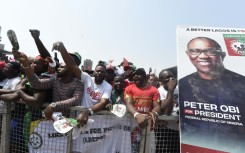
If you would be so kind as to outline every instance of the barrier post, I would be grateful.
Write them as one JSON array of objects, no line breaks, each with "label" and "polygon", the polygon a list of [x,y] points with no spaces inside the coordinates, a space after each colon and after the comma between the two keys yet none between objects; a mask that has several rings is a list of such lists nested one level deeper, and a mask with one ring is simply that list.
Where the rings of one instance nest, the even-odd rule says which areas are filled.
[{"label": "barrier post", "polygon": [[[68,132],[67,139],[67,148],[66,153],[71,153],[72,151],[72,141],[73,143],[72,138],[72,134],[73,128],[72,130]],[[74,113],[70,111],[70,117],[74,117],[73,116],[72,114]]]},{"label": "barrier post", "polygon": [[151,120],[149,118],[148,122],[148,126],[142,129],[141,130],[141,134],[140,149],[140,153],[148,153],[151,142],[152,144],[150,136],[151,123]]},{"label": "barrier post", "polygon": [[9,140],[10,142],[10,132],[11,126],[10,128],[11,112],[11,106],[12,104],[8,102],[4,102],[4,109],[2,118],[2,122],[1,137],[1,150],[0,152],[3,153],[9,153],[10,144]]}]

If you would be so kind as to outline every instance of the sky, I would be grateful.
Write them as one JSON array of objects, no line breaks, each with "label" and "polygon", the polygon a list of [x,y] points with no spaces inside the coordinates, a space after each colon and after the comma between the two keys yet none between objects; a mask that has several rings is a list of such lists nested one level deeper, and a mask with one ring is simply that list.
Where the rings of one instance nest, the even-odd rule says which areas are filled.
[{"label": "sky", "polygon": [[242,16],[245,4],[242,0],[225,1],[217,0],[216,1],[210,0],[201,1],[193,0],[68,0],[44,0],[40,1],[34,0],[0,0],[0,26],[2,27],[1,34],[2,39],[1,43],[5,45],[5,50],[11,50],[11,45],[6,34],[9,29],[15,30],[20,46],[20,51],[24,52],[29,56],[37,56],[38,52],[33,39],[30,34],[29,29],[37,29],[41,32],[40,37],[47,49],[51,51],[53,43],[58,41],[62,41],[69,52],[78,52],[82,55],[82,60],[89,59],[93,60],[93,69],[99,60],[108,61],[113,58],[113,64],[116,65],[120,64],[124,57],[138,67],[144,67],[148,73],[150,66],[157,74],[163,69],[175,66],[177,65],[177,54],[176,29],[178,25],[205,26],[214,27],[243,28],[245,27]]}]

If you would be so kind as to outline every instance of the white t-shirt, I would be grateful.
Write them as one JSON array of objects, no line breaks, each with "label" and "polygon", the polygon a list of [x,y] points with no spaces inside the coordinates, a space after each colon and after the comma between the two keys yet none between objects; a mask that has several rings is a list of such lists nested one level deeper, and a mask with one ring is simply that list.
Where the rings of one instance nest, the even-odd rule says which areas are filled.
[{"label": "white t-shirt", "polygon": [[[21,78],[19,77],[14,77],[16,78],[8,79],[7,80],[5,84],[2,89],[14,90],[15,88],[21,80]],[[0,113],[3,113],[4,105],[4,101],[0,100]],[[13,104],[12,106],[12,110],[14,108]]]},{"label": "white t-shirt", "polygon": [[104,80],[103,80],[102,84],[99,85],[95,84],[95,78],[90,76],[90,75],[85,72],[82,72],[81,76],[81,80],[84,84],[84,92],[81,103],[81,106],[84,106],[86,108],[90,108],[94,105],[98,103],[101,98],[105,98],[109,99],[111,95],[112,87],[111,85]]},{"label": "white t-shirt", "polygon": [[8,79],[7,78],[5,79],[0,82],[0,86],[2,87],[7,83]]},{"label": "white t-shirt", "polygon": [[21,78],[19,77],[14,77],[16,78],[8,79],[7,80],[7,81],[3,87],[3,89],[9,89],[14,90],[18,83],[20,82]]},{"label": "white t-shirt", "polygon": [[[165,87],[161,86],[158,88],[158,90],[160,94],[160,100],[162,100],[166,99],[167,95],[167,93],[168,91],[163,88]],[[174,90],[174,94],[173,92],[174,95],[174,99],[178,94],[178,86],[177,85],[175,89]],[[178,99],[179,98],[175,99],[178,103]]]},{"label": "white t-shirt", "polygon": [[[160,99],[161,101],[166,99],[168,91],[163,88],[165,87],[161,86],[158,89],[158,90],[160,94]],[[167,127],[174,130],[179,130],[179,125],[176,120],[172,121],[168,121],[168,123]],[[173,109],[171,115],[172,116],[178,116],[177,111],[179,111],[179,107],[175,104],[174,103]],[[174,94],[174,98],[177,102],[179,101],[178,98],[178,86],[176,86],[176,87],[173,94]]]}]

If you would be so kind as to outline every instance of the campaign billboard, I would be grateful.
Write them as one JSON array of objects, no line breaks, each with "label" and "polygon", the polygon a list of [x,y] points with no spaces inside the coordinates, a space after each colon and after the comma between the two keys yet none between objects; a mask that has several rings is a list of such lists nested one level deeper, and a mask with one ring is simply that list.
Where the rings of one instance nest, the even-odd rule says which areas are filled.
[{"label": "campaign billboard", "polygon": [[181,152],[184,153],[213,153],[226,153],[224,152],[240,153],[245,150],[245,126],[245,70],[243,66],[245,62],[245,29],[229,28],[203,27],[191,26],[178,26],[177,31],[178,72],[179,90],[180,117],[181,131]]}]

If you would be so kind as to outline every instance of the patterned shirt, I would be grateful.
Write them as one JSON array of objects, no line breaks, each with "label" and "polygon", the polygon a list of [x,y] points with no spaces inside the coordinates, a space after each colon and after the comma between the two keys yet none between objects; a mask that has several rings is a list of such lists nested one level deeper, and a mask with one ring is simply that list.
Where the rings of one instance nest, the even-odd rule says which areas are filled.
[{"label": "patterned shirt", "polygon": [[68,83],[63,83],[60,78],[55,77],[46,79],[38,79],[37,75],[30,80],[29,78],[29,81],[32,87],[36,89],[52,89],[53,91],[53,102],[56,102],[57,105],[56,106],[55,111],[61,111],[66,109],[70,107],[79,105],[82,98],[83,92],[84,87],[82,82],[75,78],[70,82]]}]

